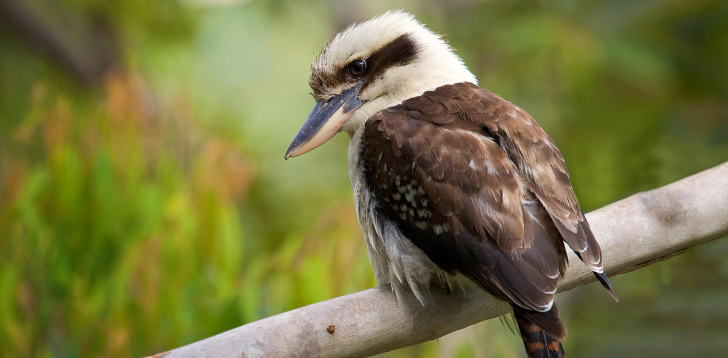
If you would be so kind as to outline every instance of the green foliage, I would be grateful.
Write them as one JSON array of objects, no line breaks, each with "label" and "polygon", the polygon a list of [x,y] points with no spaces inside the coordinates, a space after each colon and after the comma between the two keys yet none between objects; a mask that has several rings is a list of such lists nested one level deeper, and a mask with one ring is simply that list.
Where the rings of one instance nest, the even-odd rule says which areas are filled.
[{"label": "green foliage", "polygon": [[[258,1],[222,8],[199,6],[204,1],[107,1],[63,0],[55,6],[82,17],[103,16],[119,37],[123,66],[96,89],[79,89],[53,64],[8,32],[0,32],[0,237],[0,347],[6,357],[141,356],[187,344],[249,322],[376,285],[353,208],[344,152],[348,140],[342,136],[301,158],[283,161],[283,153],[312,106],[306,85],[311,57],[343,24],[402,6],[447,38],[484,85],[530,112],[557,142],[566,159],[582,206],[586,212],[641,190],[654,188],[728,160],[728,21],[728,6],[721,1],[587,2],[566,1],[392,2]],[[613,279],[622,302],[616,304],[598,287],[583,287],[558,297],[571,336],[563,344],[571,356],[696,356],[725,351],[728,291],[723,289],[728,273],[725,239],[671,260]],[[434,341],[383,355],[387,357],[513,357],[521,355],[520,339],[494,320]]]},{"label": "green foliage", "polygon": [[[142,79],[134,73],[115,76],[107,81],[105,98],[88,107],[38,83],[40,95],[31,103],[41,118],[23,121],[14,138],[25,151],[5,160],[10,182],[19,187],[4,191],[11,195],[4,223],[3,257],[0,280],[3,324],[1,333],[6,353],[12,356],[138,355],[177,346],[266,316],[361,289],[374,285],[362,248],[353,241],[338,241],[342,237],[356,237],[357,221],[349,202],[334,204],[308,234],[291,235],[274,253],[247,252],[240,218],[242,206],[256,171],[239,146],[223,139],[195,135],[193,125],[180,120],[190,113],[156,114],[145,108]],[[34,159],[28,153],[32,148],[39,150]]]}]

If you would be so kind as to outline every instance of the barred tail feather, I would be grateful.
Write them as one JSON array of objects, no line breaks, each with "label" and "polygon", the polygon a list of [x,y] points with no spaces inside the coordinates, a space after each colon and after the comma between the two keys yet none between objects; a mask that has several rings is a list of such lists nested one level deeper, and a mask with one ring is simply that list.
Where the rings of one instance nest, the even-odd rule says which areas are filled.
[{"label": "barred tail feather", "polygon": [[564,358],[565,354],[561,342],[547,333],[538,325],[532,322],[533,316],[541,313],[535,312],[529,312],[514,307],[514,316],[527,353],[529,358]]}]

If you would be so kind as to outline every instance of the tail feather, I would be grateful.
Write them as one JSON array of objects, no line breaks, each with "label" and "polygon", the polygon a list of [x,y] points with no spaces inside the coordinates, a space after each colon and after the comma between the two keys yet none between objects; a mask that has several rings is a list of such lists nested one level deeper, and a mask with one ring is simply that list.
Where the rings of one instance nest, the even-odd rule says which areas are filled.
[{"label": "tail feather", "polygon": [[564,358],[565,354],[561,342],[547,333],[535,323],[531,319],[541,314],[537,312],[528,312],[514,307],[514,316],[518,325],[519,331],[529,358]]}]

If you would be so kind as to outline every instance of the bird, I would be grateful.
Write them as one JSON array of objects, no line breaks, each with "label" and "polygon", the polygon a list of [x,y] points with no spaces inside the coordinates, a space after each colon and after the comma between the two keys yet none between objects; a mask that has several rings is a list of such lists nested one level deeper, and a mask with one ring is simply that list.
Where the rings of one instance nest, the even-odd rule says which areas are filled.
[{"label": "bird", "polygon": [[284,155],[286,159],[307,153],[343,131],[350,136],[347,159],[356,210],[376,279],[381,284],[390,284],[398,299],[412,293],[425,306],[428,302],[430,284],[439,282],[450,290],[474,285],[509,304],[529,358],[564,357],[562,341],[568,333],[553,299],[567,266],[567,244],[616,300],[618,299],[604,270],[601,250],[575,195],[563,156],[552,139],[526,111],[481,86],[451,45],[409,13],[397,9],[349,26],[329,40],[312,63],[309,83],[316,104]]}]

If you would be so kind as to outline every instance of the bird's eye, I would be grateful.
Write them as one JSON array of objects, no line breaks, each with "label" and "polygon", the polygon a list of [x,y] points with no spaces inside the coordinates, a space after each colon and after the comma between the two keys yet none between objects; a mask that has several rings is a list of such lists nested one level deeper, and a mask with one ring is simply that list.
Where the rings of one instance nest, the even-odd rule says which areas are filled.
[{"label": "bird's eye", "polygon": [[348,69],[351,76],[356,78],[361,76],[365,73],[366,69],[366,62],[363,60],[356,60],[351,63],[350,62],[349,69]]}]

